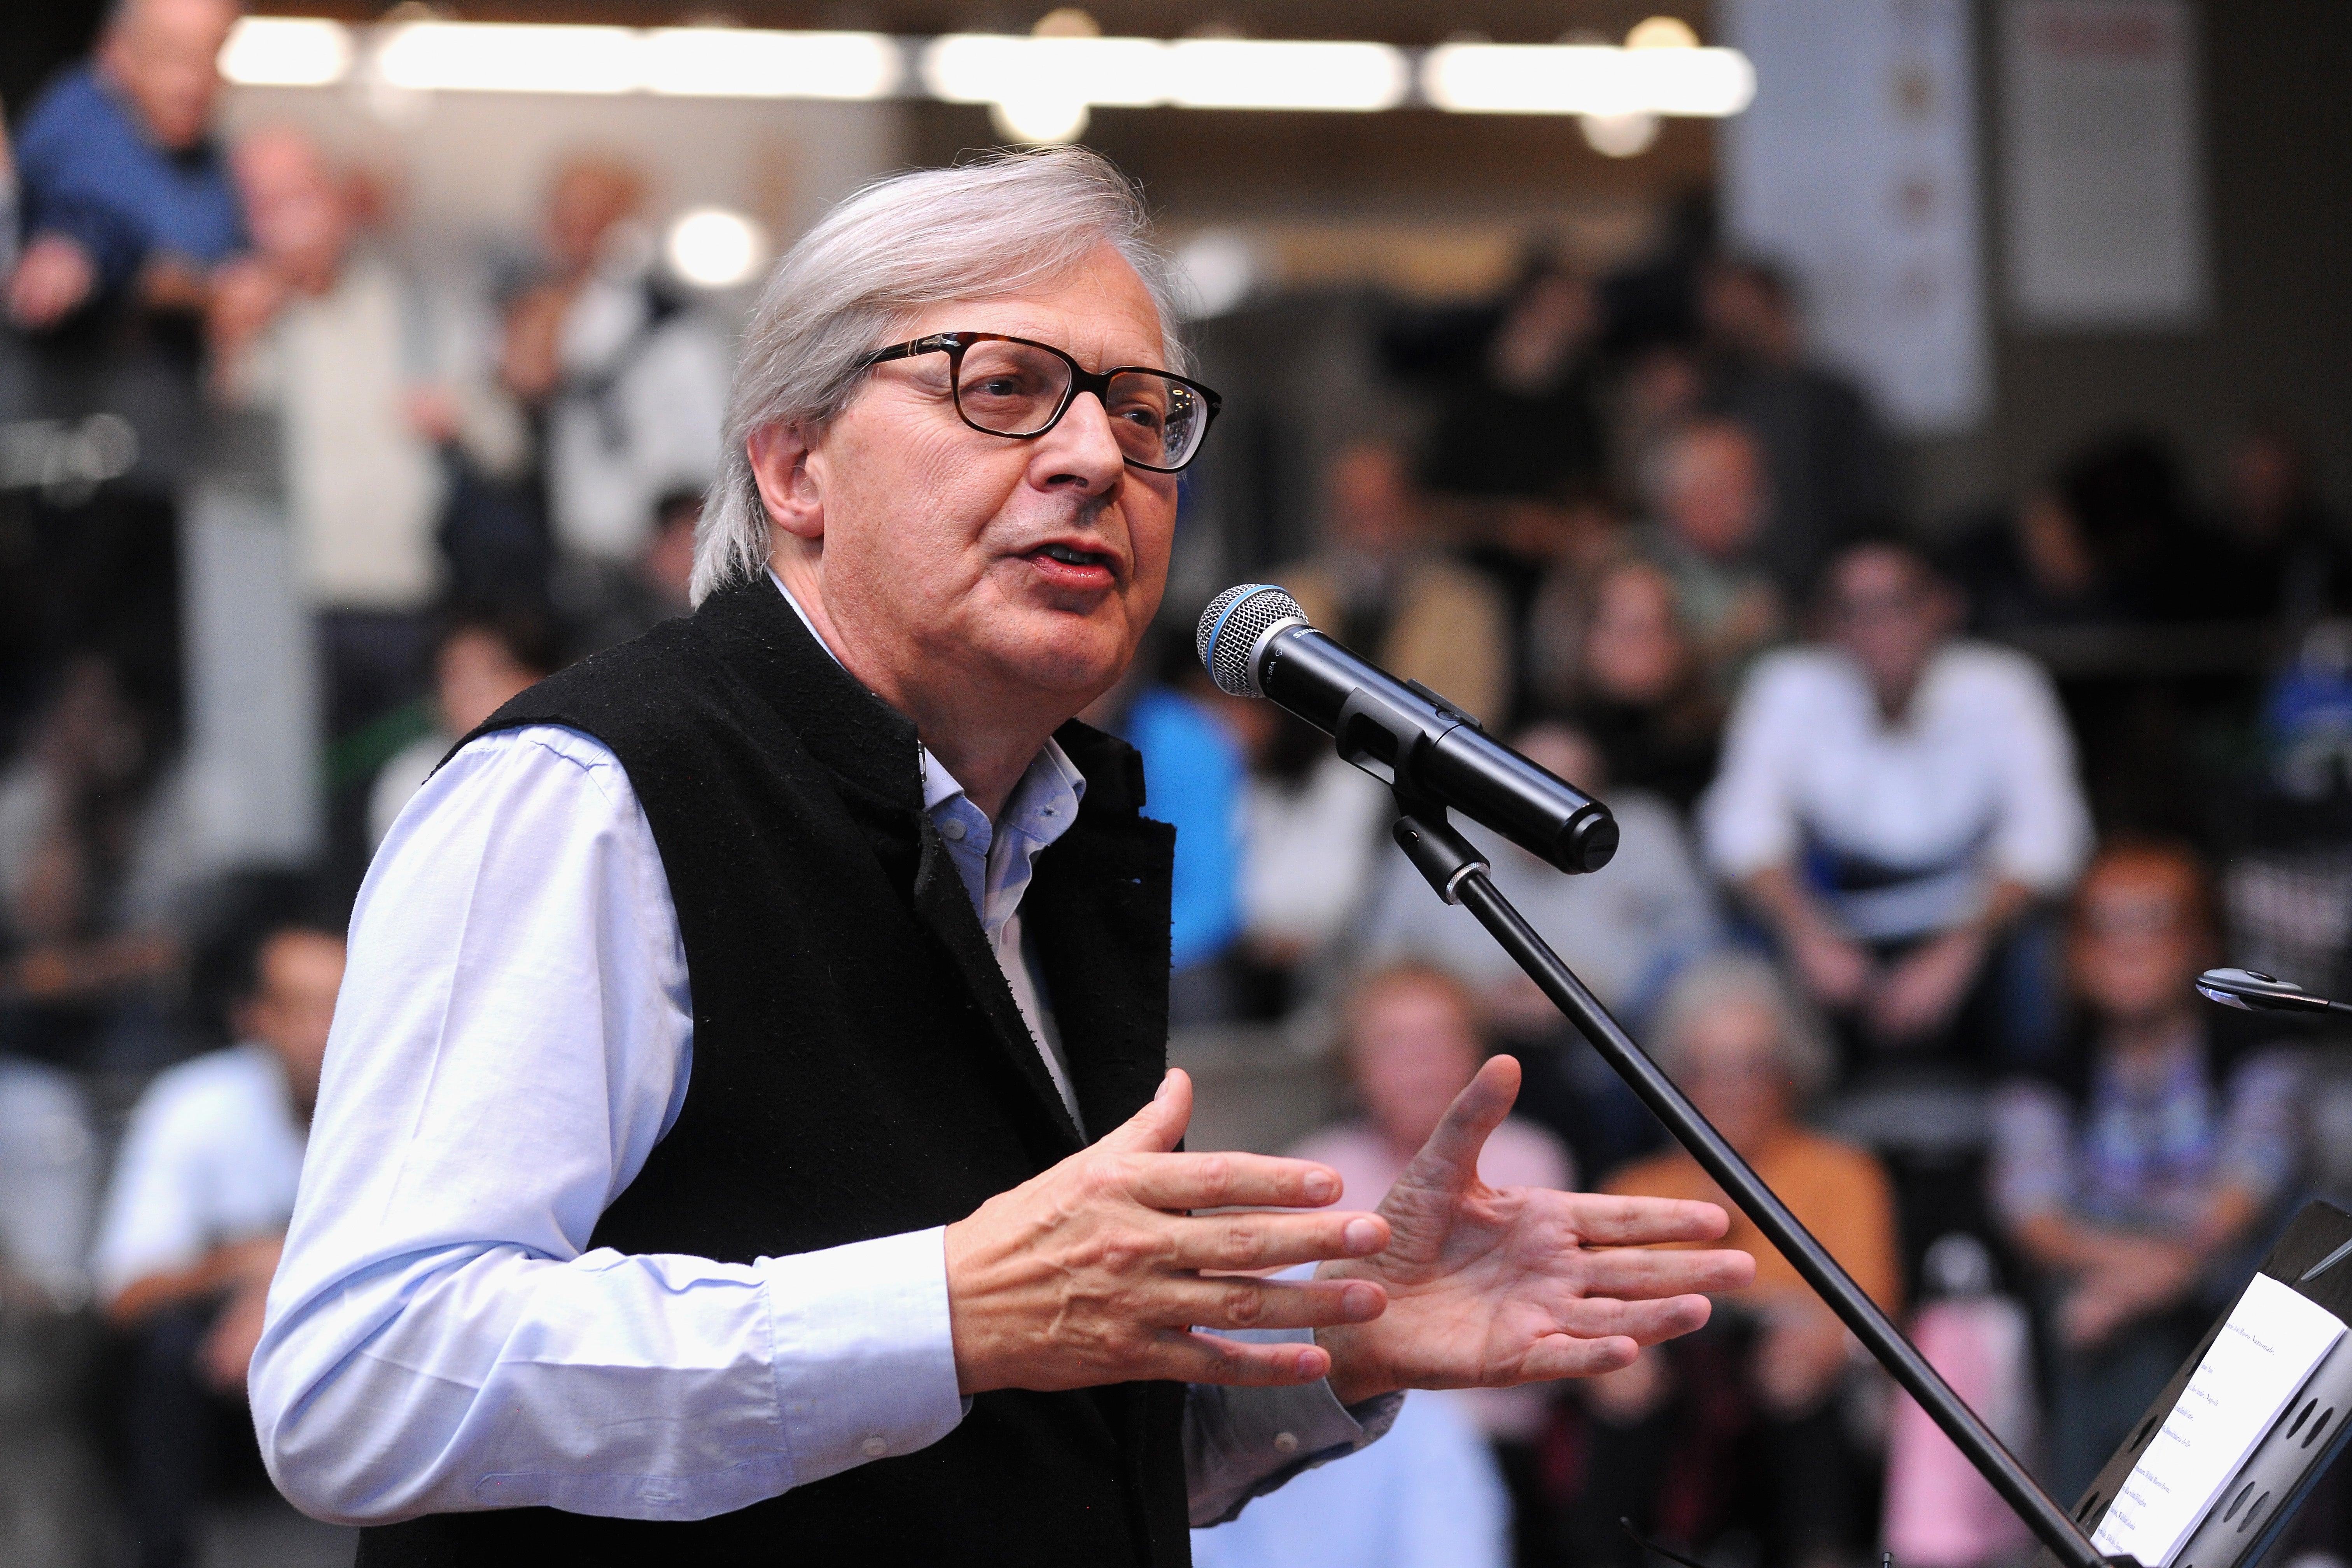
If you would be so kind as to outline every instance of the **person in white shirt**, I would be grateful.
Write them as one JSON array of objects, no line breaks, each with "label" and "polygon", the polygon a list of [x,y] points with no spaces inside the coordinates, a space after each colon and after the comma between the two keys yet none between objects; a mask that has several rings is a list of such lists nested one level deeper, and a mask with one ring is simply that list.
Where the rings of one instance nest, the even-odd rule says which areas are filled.
[{"label": "person in white shirt", "polygon": [[[1133,187],[1096,153],[1065,148],[900,175],[847,199],[782,259],[747,334],[724,467],[697,543],[696,614],[551,677],[446,763],[395,821],[362,889],[309,1157],[249,1387],[271,1475],[306,1512],[365,1524],[368,1563],[453,1565],[631,1549],[658,1561],[859,1553],[877,1561],[1181,1563],[1185,1519],[1203,1523],[1379,1434],[1406,1385],[1506,1384],[1608,1368],[1706,1321],[1706,1291],[1746,1282],[1746,1254],[1643,1247],[1721,1234],[1719,1207],[1483,1186],[1475,1161],[1517,1089],[1513,1063],[1486,1063],[1379,1212],[1332,1212],[1338,1176],[1307,1162],[1176,1152],[1191,1110],[1190,1081],[1163,1069],[1169,837],[1137,815],[1133,753],[1071,720],[1124,674],[1164,590],[1181,471],[1198,449],[1215,395],[1180,375],[1164,271]],[[1314,1278],[1203,1276],[1308,1264]]]},{"label": "person in white shirt", "polygon": [[152,1081],[133,1110],[105,1203],[90,1269],[105,1319],[134,1342],[128,1393],[129,1485],[142,1563],[157,1565],[187,1562],[194,1510],[234,1446],[251,1451],[243,1389],[299,1181],[345,953],[341,936],[305,925],[279,925],[252,943],[231,1016],[240,1043],[171,1068]]},{"label": "person in white shirt", "polygon": [[1914,546],[1883,539],[1848,546],[1825,571],[1826,641],[1769,654],[1748,675],[1728,724],[1722,771],[1701,805],[1702,843],[1712,868],[1743,894],[1776,938],[1814,999],[1878,1046],[1923,1049],[1948,1037],[2002,939],[2023,917],[2065,894],[2085,860],[2093,836],[2066,723],[2047,675],[2023,654],[1955,637],[1958,600]]}]

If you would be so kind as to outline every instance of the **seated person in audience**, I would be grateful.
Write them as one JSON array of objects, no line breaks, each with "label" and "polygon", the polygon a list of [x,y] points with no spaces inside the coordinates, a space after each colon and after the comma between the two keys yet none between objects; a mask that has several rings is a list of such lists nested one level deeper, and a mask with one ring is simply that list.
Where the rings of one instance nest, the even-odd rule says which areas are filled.
[{"label": "seated person in audience", "polygon": [[[1373,970],[1357,981],[1344,1004],[1346,1065],[1360,1115],[1308,1137],[1290,1152],[1295,1157],[1316,1160],[1339,1172],[1346,1194],[1386,1193],[1434,1128],[1454,1095],[1469,1083],[1489,1054],[1480,1012],[1469,989],[1450,972],[1424,963],[1403,962]],[[1546,1396],[1540,1384],[1508,1390],[1469,1390],[1449,1394],[1416,1394],[1412,1400],[1450,1399],[1490,1440],[1514,1491],[1532,1497],[1535,1456],[1530,1444],[1543,1426]],[[1576,1163],[1568,1147],[1544,1127],[1514,1115],[1490,1135],[1479,1160],[1479,1177],[1490,1186],[1567,1187],[1576,1180]],[[1475,1531],[1464,1538],[1465,1553],[1476,1549]],[[1425,1435],[1442,1446],[1443,1432]]]},{"label": "seated person in audience", "polygon": [[91,63],[69,69],[33,102],[18,129],[16,146],[26,243],[6,284],[6,314],[18,327],[49,329],[98,301],[120,299],[163,310],[198,310],[242,241],[244,226],[209,123],[221,84],[215,62],[240,7],[231,0],[123,0],[110,7]]},{"label": "seated person in audience", "polygon": [[1382,441],[1360,441],[1342,449],[1326,470],[1322,546],[1314,556],[1272,572],[1270,580],[1288,589],[1318,628],[1403,679],[1418,679],[1481,719],[1502,722],[1510,697],[1509,622],[1500,595],[1474,572],[1446,558],[1432,541],[1426,513],[1401,452]]},{"label": "seated person in audience", "polygon": [[1636,556],[1618,559],[1594,574],[1538,601],[1530,634],[1531,680],[1537,687],[1535,708],[1569,720],[1598,746],[1613,785],[1653,792],[1686,813],[1716,773],[1724,703],[1707,686],[1673,578],[1652,560]]},{"label": "seated person in audience", "polygon": [[[1539,764],[1608,801],[1622,836],[1617,856],[1598,874],[1568,876],[1466,818],[1456,825],[1490,860],[1493,881],[1615,1014],[1638,1025],[1682,966],[1717,946],[1723,938],[1714,896],[1694,863],[1679,820],[1670,805],[1641,790],[1619,790],[1591,742],[1570,726],[1540,722],[1516,734],[1511,743]],[[1409,862],[1393,851],[1382,860],[1361,939],[1366,963],[1413,958],[1441,965],[1470,982],[1496,1033],[1526,1068],[1520,1113],[1562,1135],[1599,1173],[1654,1144],[1655,1125],[1614,1074],[1475,920],[1440,900]]]},{"label": "seated person in audience", "polygon": [[108,1194],[91,1268],[105,1319],[131,1342],[125,1392],[128,1481],[142,1562],[156,1568],[190,1562],[193,1511],[213,1488],[240,1468],[259,1471],[245,1394],[247,1368],[262,1327],[266,1298],[292,1209],[345,952],[341,935],[313,927],[280,923],[254,943],[231,1015],[240,1043],[169,1068],[152,1082],[133,1110]]},{"label": "seated person in audience", "polygon": [[1992,1200],[2014,1247],[2044,1279],[2052,1350],[2050,1458],[2058,1496],[2081,1493],[2258,1261],[2258,1249],[2298,1167],[2302,1131],[2299,1072],[2284,1054],[2255,1052],[2229,1066],[2210,1031],[2225,1016],[2195,996],[2192,980],[2216,955],[2204,871],[2187,849],[2149,843],[2105,848],[2086,874],[2073,908],[2069,970],[2087,1015],[2081,1049],[2047,1079],[2006,1086],[1995,1100]]},{"label": "seated person in audience", "polygon": [[566,604],[585,603],[594,606],[584,626],[566,640],[568,650],[581,658],[639,636],[662,621],[691,613],[690,586],[694,538],[705,500],[699,489],[682,489],[667,493],[656,505],[654,528],[636,557],[624,568],[576,558],[571,564],[574,570],[584,568],[596,579],[588,593],[562,595]]},{"label": "seated person in audience", "polygon": [[1728,690],[1758,651],[1783,634],[1786,615],[1782,595],[1758,554],[1770,499],[1763,448],[1746,426],[1730,418],[1712,417],[1696,420],[1665,434],[1644,459],[1641,486],[1651,520],[1636,532],[1642,548],[1672,578],[1701,667],[1714,690]]},{"label": "seated person in audience", "polygon": [[1302,1475],[1276,1492],[1258,1499],[1234,1519],[1192,1535],[1193,1568],[1504,1568],[1513,1561],[1511,1508],[1496,1460],[1455,1393],[1420,1391],[1408,1394],[1391,1427],[1378,1444]]},{"label": "seated person in audience", "polygon": [[446,622],[434,649],[434,728],[393,755],[378,772],[368,799],[369,845],[380,844],[404,806],[455,744],[517,695],[554,671],[560,661],[545,628],[532,617],[477,616],[460,614]]},{"label": "seated person in audience", "polygon": [[2023,654],[1955,638],[1958,600],[1912,545],[1891,539],[1853,543],[1831,561],[1822,595],[1825,642],[1776,652],[1760,660],[1743,687],[1729,720],[1722,772],[1701,807],[1705,857],[1764,921],[1814,1001],[1838,1016],[1860,1046],[1921,1053],[1957,1047],[1977,1058],[2024,1058],[2043,1047],[2040,1009],[2000,995],[1995,955],[2018,923],[2068,889],[2089,848],[2090,822],[2075,775],[2074,746],[2048,677]]},{"label": "seated person in audience", "polygon": [[[1645,1352],[1633,1366],[1592,1381],[1566,1421],[1584,1464],[1565,1502],[1567,1540],[1579,1563],[1632,1563],[1635,1557],[1615,1522],[1626,1513],[1639,1525],[1699,1547],[1732,1527],[1754,1531],[1774,1568],[1846,1562],[1871,1536],[1864,1473],[1838,1408],[1849,1364],[1845,1330],[1747,1216],[1732,1207],[1732,1234],[1758,1260],[1755,1284],[1725,1300],[1717,1322],[1684,1353]],[[1798,1119],[1807,1099],[1826,1083],[1831,1059],[1819,1030],[1769,964],[1749,956],[1720,956],[1696,966],[1676,984],[1651,1032],[1657,1060],[1875,1302],[1892,1310],[1900,1292],[1899,1248],[1891,1186],[1870,1153],[1809,1130]],[[1727,1200],[1690,1156],[1678,1148],[1619,1170],[1605,1185],[1614,1193]]]}]

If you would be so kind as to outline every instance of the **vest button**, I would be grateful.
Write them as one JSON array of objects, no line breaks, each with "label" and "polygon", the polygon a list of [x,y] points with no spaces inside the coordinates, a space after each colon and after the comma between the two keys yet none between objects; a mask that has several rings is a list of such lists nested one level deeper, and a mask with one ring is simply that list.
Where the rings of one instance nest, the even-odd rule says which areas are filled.
[{"label": "vest button", "polygon": [[1277,1434],[1274,1439],[1274,1446],[1277,1452],[1287,1455],[1296,1451],[1298,1446],[1298,1439],[1294,1433],[1285,1431]]},{"label": "vest button", "polygon": [[863,1453],[869,1458],[878,1458],[885,1456],[888,1450],[888,1445],[885,1437],[879,1435],[871,1435],[865,1438],[861,1446]]}]

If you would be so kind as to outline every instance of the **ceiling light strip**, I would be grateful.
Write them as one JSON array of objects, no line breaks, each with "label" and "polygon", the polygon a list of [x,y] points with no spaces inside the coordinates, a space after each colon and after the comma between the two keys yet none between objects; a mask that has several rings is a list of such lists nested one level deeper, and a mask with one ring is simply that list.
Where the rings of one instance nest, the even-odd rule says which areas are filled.
[{"label": "ceiling light strip", "polygon": [[912,96],[975,103],[1053,100],[1097,106],[1376,112],[1416,101],[1451,112],[1723,117],[1741,111],[1755,94],[1754,68],[1731,48],[1450,44],[1418,52],[1374,42],[950,35],[917,41],[876,33],[422,21],[354,30],[319,17],[245,16],[221,55],[223,75],[239,85],[330,86],[362,71],[393,87],[414,89],[870,100]]}]

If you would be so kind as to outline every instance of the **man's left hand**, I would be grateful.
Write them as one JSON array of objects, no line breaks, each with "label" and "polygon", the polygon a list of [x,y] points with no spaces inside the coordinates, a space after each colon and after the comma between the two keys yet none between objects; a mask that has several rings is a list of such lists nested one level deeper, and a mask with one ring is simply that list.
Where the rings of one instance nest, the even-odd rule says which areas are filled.
[{"label": "man's left hand", "polygon": [[1318,1329],[1318,1339],[1332,1354],[1331,1387],[1345,1405],[1400,1388],[1494,1387],[1608,1372],[1631,1364],[1640,1347],[1690,1332],[1706,1322],[1711,1306],[1704,1292],[1740,1289],[1753,1281],[1754,1259],[1738,1250],[1644,1250],[1653,1244],[1714,1240],[1728,1228],[1724,1210],[1707,1203],[1486,1186],[1476,1174],[1479,1153],[1517,1098],[1521,1074],[1513,1058],[1491,1059],[1454,1100],[1434,1133],[1383,1200],[1378,1211],[1392,1228],[1389,1247],[1368,1258],[1322,1264],[1318,1279],[1365,1278],[1381,1283],[1390,1297],[1386,1312],[1371,1321]]}]

